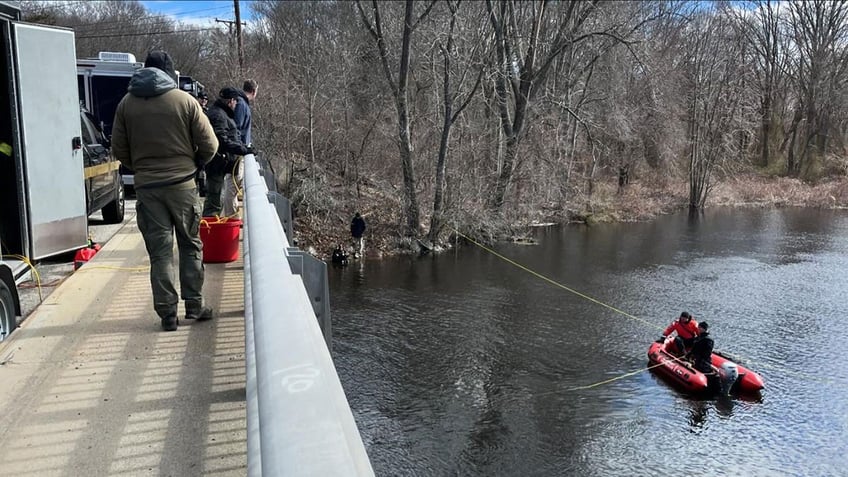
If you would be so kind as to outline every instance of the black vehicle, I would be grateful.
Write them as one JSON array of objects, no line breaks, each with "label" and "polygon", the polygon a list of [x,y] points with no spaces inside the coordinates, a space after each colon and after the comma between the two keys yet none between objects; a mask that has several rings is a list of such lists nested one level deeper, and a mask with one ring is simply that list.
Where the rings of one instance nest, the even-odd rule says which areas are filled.
[{"label": "black vehicle", "polygon": [[84,110],[81,113],[81,127],[83,148],[85,188],[87,212],[90,215],[101,209],[104,223],[119,223],[123,221],[125,213],[125,203],[123,182],[119,169],[119,162],[111,155],[109,142],[98,127],[92,115]]}]

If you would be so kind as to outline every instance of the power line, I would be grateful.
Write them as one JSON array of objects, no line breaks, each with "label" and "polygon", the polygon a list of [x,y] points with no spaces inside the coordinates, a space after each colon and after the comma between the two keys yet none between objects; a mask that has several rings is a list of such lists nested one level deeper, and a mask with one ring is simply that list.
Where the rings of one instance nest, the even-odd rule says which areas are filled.
[{"label": "power line", "polygon": [[[163,29],[172,26],[203,26],[201,25],[190,25],[183,24],[181,25],[176,22],[165,20],[147,23],[140,23],[134,22],[122,25],[115,26],[107,28],[97,28],[98,24],[88,24],[71,27],[79,34],[106,34],[110,33],[130,30],[131,31],[137,31],[143,28],[152,28]],[[205,17],[211,20],[214,17]]]},{"label": "power line", "polygon": [[117,26],[111,26],[102,30],[118,29],[126,27],[130,27],[138,25],[145,25],[149,23],[166,23],[174,21],[167,18],[161,18],[171,16],[177,19],[182,16],[194,13],[206,12],[210,11],[219,10],[223,8],[231,8],[227,5],[223,5],[217,7],[173,13],[174,14],[163,14],[157,13],[150,17],[137,20],[111,20],[85,24],[78,26],[84,28],[98,28],[103,25],[117,24]]},{"label": "power line", "polygon": [[76,39],[88,39],[107,38],[128,37],[147,36],[169,34],[209,31],[215,30],[216,31],[221,31],[217,28],[203,28],[199,29],[174,30],[170,31],[159,31],[135,33],[112,34],[106,35],[99,35],[77,36]]}]

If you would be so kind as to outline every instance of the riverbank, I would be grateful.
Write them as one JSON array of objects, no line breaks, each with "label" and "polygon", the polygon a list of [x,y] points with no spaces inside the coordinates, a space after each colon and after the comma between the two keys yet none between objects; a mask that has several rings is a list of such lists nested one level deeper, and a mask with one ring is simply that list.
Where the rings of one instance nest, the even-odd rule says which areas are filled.
[{"label": "riverbank", "polygon": [[[466,212],[471,218],[465,220],[481,220],[481,224],[471,229],[500,231],[502,239],[526,237],[534,224],[547,223],[557,224],[574,223],[640,222],[685,209],[688,205],[688,183],[684,180],[671,180],[667,178],[654,178],[632,182],[620,190],[616,181],[596,182],[591,201],[584,197],[560,207],[541,207],[537,210],[514,212],[508,223],[501,224],[485,222]],[[782,177],[766,177],[753,173],[736,176],[719,182],[709,192],[706,207],[806,207],[822,209],[835,209],[848,208],[848,178],[841,177],[810,184],[797,179]],[[402,221],[397,204],[387,205],[387,194],[365,192],[358,198],[356,211],[361,212],[368,222],[366,237],[366,258],[381,258],[385,256],[417,252],[419,245],[402,236]],[[297,218],[295,227],[298,246],[319,258],[327,259],[336,245],[350,246],[349,223],[354,211],[352,207],[347,213],[315,214]],[[422,216],[422,230],[426,230],[430,219]],[[453,234],[449,231],[444,234],[443,241]],[[449,247],[451,240],[446,240],[443,245]],[[485,232],[486,237],[493,238],[491,233]]]}]

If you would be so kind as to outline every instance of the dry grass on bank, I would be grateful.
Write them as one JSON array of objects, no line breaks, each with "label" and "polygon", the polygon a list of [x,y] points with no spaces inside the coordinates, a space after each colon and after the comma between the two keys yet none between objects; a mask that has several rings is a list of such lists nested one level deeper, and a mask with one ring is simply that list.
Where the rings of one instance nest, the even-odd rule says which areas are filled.
[{"label": "dry grass on bank", "polygon": [[848,178],[841,177],[811,185],[797,179],[782,177],[766,178],[753,175],[729,179],[716,185],[708,199],[708,205],[741,206],[781,206],[823,208],[843,208],[848,207]]},{"label": "dry grass on bank", "polygon": [[[716,184],[708,195],[706,207],[726,206],[737,207],[806,207],[831,209],[848,208],[848,177],[835,178],[812,185],[795,178],[777,177],[765,177],[753,174],[730,178]],[[684,181],[673,183],[646,183],[639,181],[632,183],[619,192],[617,183],[609,182],[598,185],[594,199],[586,213],[593,222],[621,222],[649,220],[658,216],[684,209],[688,206],[688,184]]]}]

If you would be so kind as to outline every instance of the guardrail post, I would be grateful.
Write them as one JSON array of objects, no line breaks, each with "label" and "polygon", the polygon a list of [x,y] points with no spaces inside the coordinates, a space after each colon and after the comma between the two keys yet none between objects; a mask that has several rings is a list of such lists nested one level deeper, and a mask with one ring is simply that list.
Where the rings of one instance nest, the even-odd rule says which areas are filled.
[{"label": "guardrail post", "polygon": [[271,170],[270,162],[260,157],[256,157],[256,160],[259,166],[259,172],[265,181],[268,191],[275,192],[277,191],[275,176],[272,169]]},{"label": "guardrail post", "polygon": [[274,204],[276,211],[290,244],[294,244],[293,235],[292,215],[291,210],[291,204],[288,198],[276,192],[268,192],[267,195],[270,203]]},{"label": "guardrail post", "polygon": [[292,247],[287,249],[287,254],[292,273],[301,276],[318,322],[321,328],[327,348],[332,352],[332,335],[331,316],[329,302],[329,290],[326,263],[299,249]]}]

